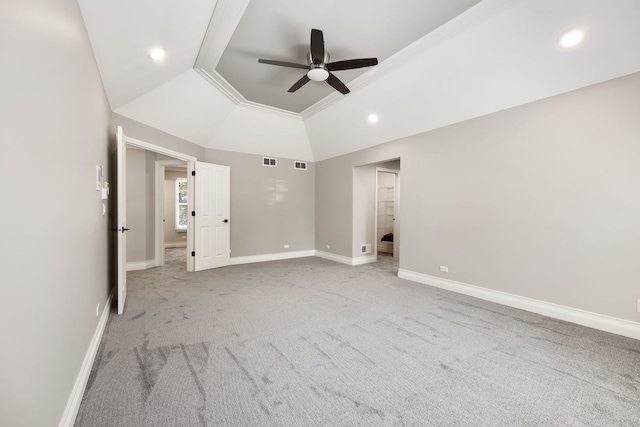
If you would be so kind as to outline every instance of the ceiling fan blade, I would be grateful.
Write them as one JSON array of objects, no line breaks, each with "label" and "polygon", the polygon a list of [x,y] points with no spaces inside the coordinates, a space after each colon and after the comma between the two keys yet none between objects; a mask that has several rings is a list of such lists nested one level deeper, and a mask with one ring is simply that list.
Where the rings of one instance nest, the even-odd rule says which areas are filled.
[{"label": "ceiling fan blade", "polygon": [[322,64],[324,60],[324,44],[323,33],[321,30],[313,29],[311,31],[310,50],[313,64]]},{"label": "ceiling fan blade", "polygon": [[354,59],[334,62],[325,64],[329,71],[336,71],[354,69],[372,66],[379,64],[377,58],[364,58],[362,59]]},{"label": "ceiling fan blade", "polygon": [[308,70],[310,66],[306,65],[298,64],[288,62],[272,60],[264,59],[258,59],[259,64],[260,63],[281,66],[295,68],[304,69]]},{"label": "ceiling fan blade", "polygon": [[301,88],[303,86],[311,80],[309,78],[306,74],[296,82],[288,91],[289,92],[294,92]]},{"label": "ceiling fan blade", "polygon": [[348,94],[350,91],[344,83],[337,78],[334,74],[330,73],[329,72],[329,76],[326,80],[327,83],[335,89],[340,92],[344,95]]}]

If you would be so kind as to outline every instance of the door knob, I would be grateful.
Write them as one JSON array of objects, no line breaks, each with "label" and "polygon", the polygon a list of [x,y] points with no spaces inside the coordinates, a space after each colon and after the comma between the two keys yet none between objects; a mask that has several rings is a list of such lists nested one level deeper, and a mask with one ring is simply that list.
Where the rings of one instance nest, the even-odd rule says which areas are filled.
[{"label": "door knob", "polygon": [[123,234],[125,231],[129,231],[131,229],[127,228],[124,228],[123,226],[122,230]]},{"label": "door knob", "polygon": [[223,221],[224,223],[228,223],[230,221],[228,219],[224,219]]}]

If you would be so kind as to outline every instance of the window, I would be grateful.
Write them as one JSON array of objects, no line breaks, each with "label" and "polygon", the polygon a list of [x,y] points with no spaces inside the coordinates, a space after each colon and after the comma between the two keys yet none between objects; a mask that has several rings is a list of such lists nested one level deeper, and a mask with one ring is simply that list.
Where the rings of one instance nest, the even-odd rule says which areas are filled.
[{"label": "window", "polygon": [[187,178],[177,178],[176,181],[175,191],[176,197],[176,204],[175,227],[176,231],[186,231],[187,229],[188,210],[187,199]]}]

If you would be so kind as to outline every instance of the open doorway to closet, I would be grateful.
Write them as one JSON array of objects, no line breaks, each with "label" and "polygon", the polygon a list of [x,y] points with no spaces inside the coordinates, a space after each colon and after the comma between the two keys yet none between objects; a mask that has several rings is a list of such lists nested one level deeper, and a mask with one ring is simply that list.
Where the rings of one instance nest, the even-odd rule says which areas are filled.
[{"label": "open doorway to closet", "polygon": [[376,222],[376,231],[377,253],[380,256],[389,255],[399,259],[399,169],[378,168],[376,170],[376,210],[375,214]]},{"label": "open doorway to closet", "polygon": [[383,263],[386,270],[397,272],[399,264],[400,250],[400,159],[392,159],[384,161],[357,166],[353,168],[353,234],[352,265],[357,265],[371,263]]}]

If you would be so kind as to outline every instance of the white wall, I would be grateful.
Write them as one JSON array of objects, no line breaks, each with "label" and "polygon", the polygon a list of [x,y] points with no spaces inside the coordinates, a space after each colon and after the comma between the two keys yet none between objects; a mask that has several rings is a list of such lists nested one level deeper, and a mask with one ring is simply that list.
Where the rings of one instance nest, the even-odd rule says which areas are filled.
[{"label": "white wall", "polygon": [[[339,255],[350,256],[361,242],[353,240],[353,167],[396,157],[402,160],[400,268],[421,274],[440,277],[639,323],[640,315],[636,311],[636,299],[640,297],[640,263],[636,262],[640,249],[640,149],[640,73],[625,77],[347,155],[316,163],[316,248],[322,251],[328,242]],[[439,272],[439,265],[449,266],[449,274]]]},{"label": "white wall", "polygon": [[114,184],[108,157],[110,110],[76,0],[3,0],[0,9],[0,51],[3,55],[0,70],[0,117],[2,121],[0,168],[4,191],[0,220],[4,227],[2,246],[0,276],[5,304],[0,312],[0,335],[3,341],[0,368],[0,426],[56,426],[59,422],[99,320],[95,313],[97,303],[103,309],[109,293],[109,215],[103,215],[100,193],[96,189],[96,165],[103,165],[107,180]]}]

